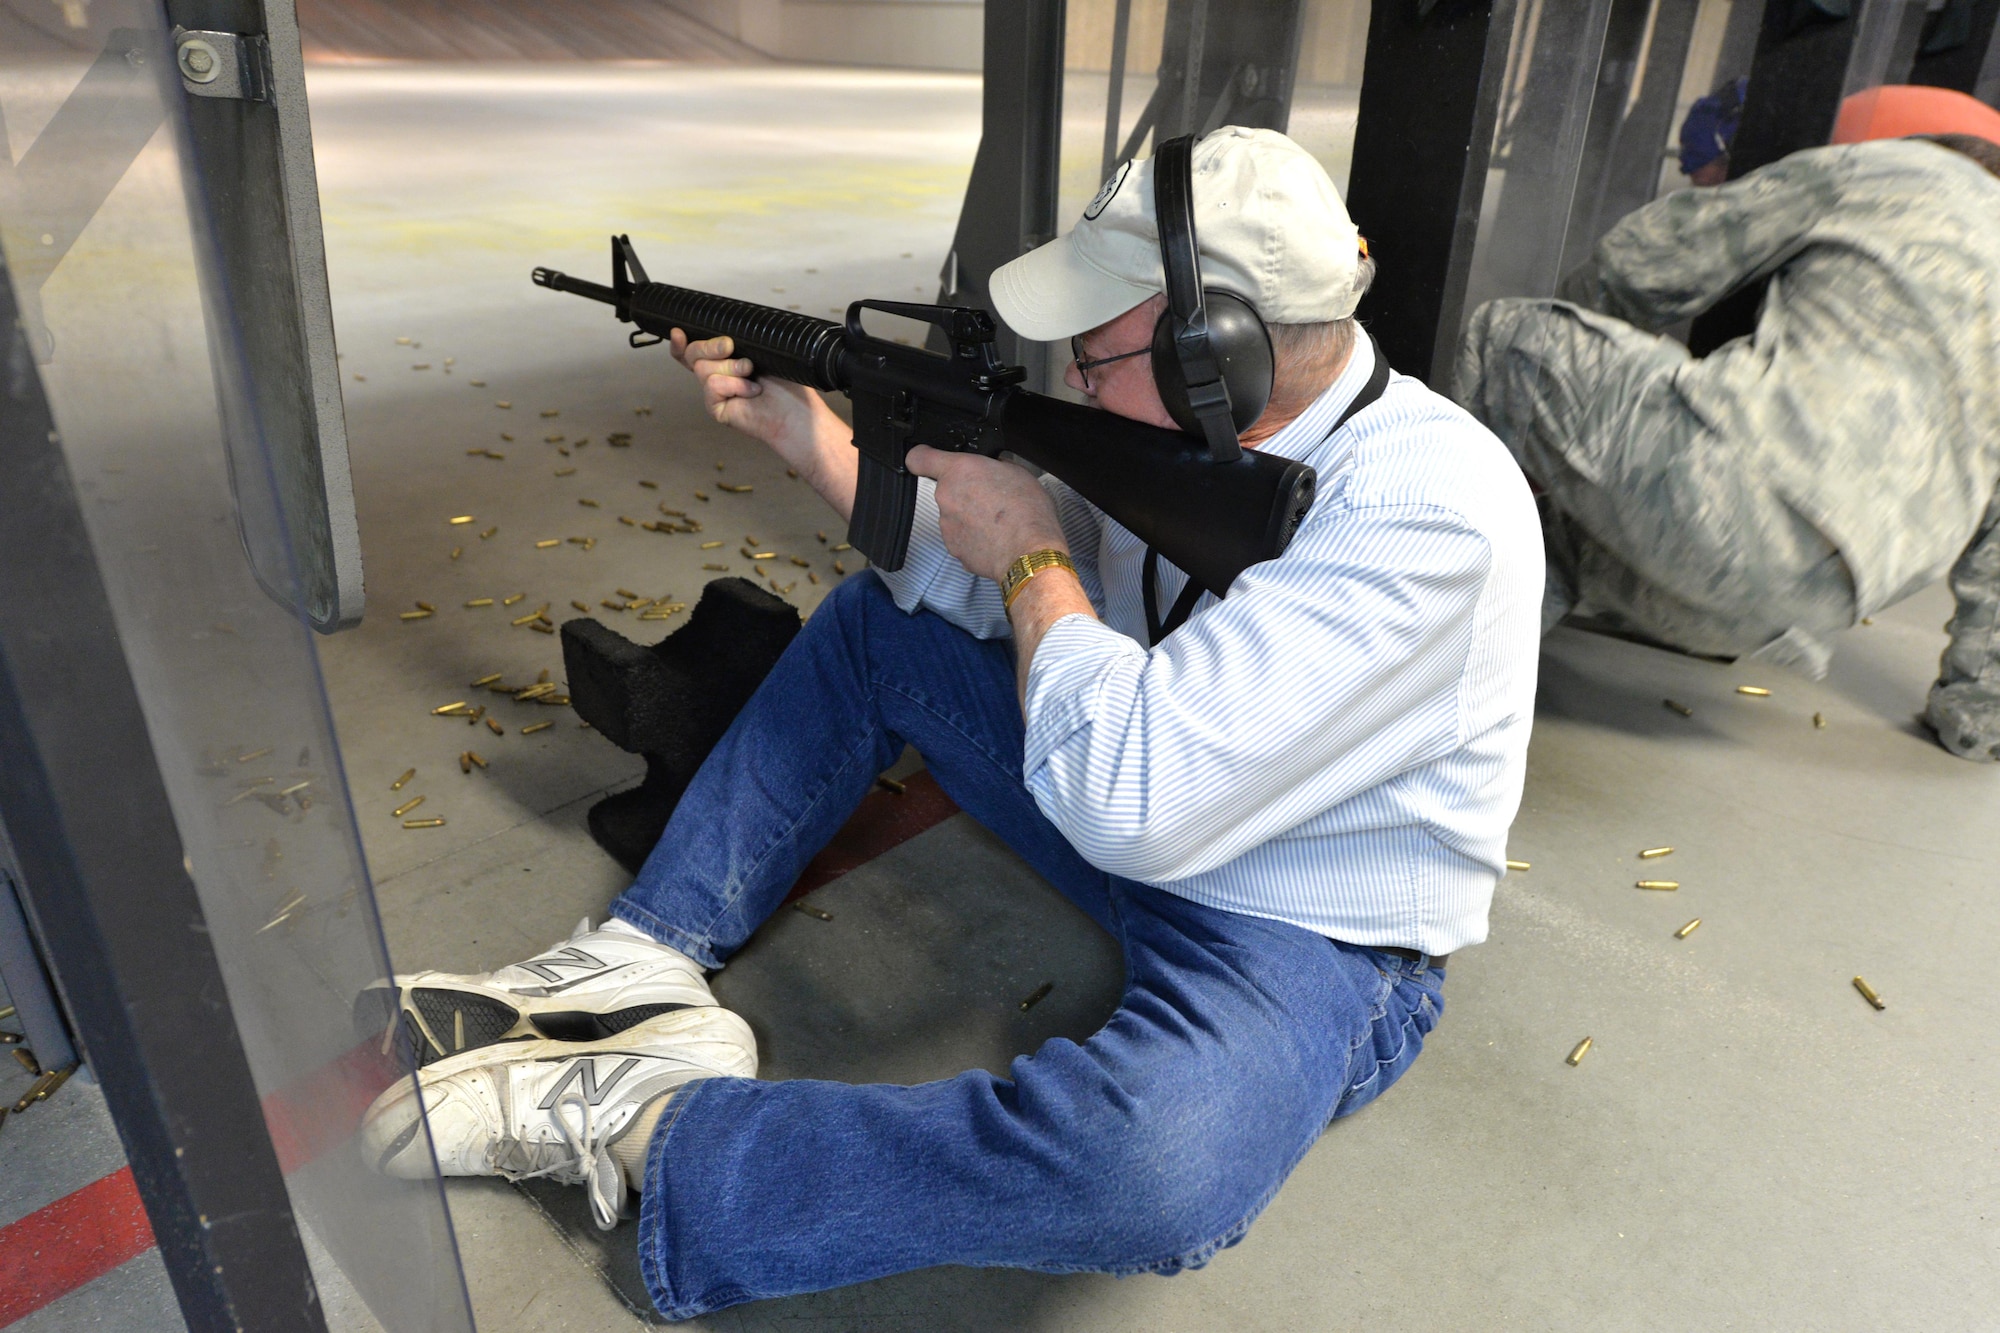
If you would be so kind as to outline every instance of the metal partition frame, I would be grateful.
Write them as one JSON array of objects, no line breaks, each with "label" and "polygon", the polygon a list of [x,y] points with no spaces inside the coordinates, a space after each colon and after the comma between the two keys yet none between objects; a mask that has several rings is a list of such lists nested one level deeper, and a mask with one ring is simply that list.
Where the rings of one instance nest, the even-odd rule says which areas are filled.
[{"label": "metal partition frame", "polygon": [[[940,277],[941,301],[993,309],[986,285],[994,269],[1053,238],[1072,220],[1059,215],[1068,5],[1062,0],[986,0],[982,136],[953,244]],[[1099,175],[1087,190],[1151,142],[1190,132],[1205,133],[1225,124],[1284,130],[1289,113],[1303,11],[1303,0],[1167,0],[1163,37],[1152,90],[1136,111],[1125,104],[1124,87],[1130,62],[1132,0],[1114,0]],[[1066,352],[1018,339],[1003,326],[1000,355],[1028,369],[1028,384],[1059,393]]]},{"label": "metal partition frame", "polygon": [[1371,243],[1379,276],[1357,312],[1392,365],[1441,389],[1448,388],[1458,328],[1462,323],[1515,0],[1373,0],[1348,193],[1348,210]]},{"label": "metal partition frame", "polygon": [[[291,0],[170,0],[176,45],[171,53],[158,50],[161,12],[148,6],[144,22],[110,32],[54,117],[39,130],[18,164],[0,152],[0,222],[12,227],[16,297],[38,362],[59,354],[41,310],[40,291],[163,124],[160,83],[176,59],[202,66],[199,78],[180,70],[187,163],[208,215],[223,235],[204,289],[219,318],[259,330],[245,353],[246,373],[220,383],[233,457],[253,488],[268,471],[277,477],[286,541],[246,525],[240,534],[253,569],[269,596],[298,606],[313,628],[326,634],[358,624],[364,608],[363,578],[328,292],[299,35]],[[264,508],[254,502],[238,507],[245,523]],[[86,6],[73,9],[94,37]]]},{"label": "metal partition frame", "polygon": [[1996,18],[2000,18],[2000,0],[1944,0],[1943,4],[1928,13],[1920,32],[1908,79],[1908,83],[1949,88],[1976,96],[1980,77],[1992,53],[1996,28]]},{"label": "metal partition frame", "polygon": [[[1110,0],[1111,21],[1105,46],[1065,52],[1063,105],[1068,136],[1063,146],[1066,205],[1057,220],[1065,230],[1116,169],[1162,141],[1188,133],[1202,136],[1224,125],[1287,130],[1308,0],[1169,0],[1139,17],[1159,20],[1145,25],[1147,38],[1158,36],[1157,52],[1134,48],[1133,0]],[[1139,69],[1150,69],[1151,87],[1142,97],[1128,97],[1128,87]],[[1099,16],[1108,0],[1095,0]],[[1086,141],[1099,151],[1086,157]]]},{"label": "metal partition frame", "polygon": [[[1169,0],[1155,88],[1128,131],[1122,124],[1122,108],[1116,99],[1107,105],[1102,180],[1148,142],[1157,143],[1186,134],[1204,135],[1224,125],[1285,130],[1298,60],[1303,4],[1296,0]],[[1122,73],[1127,63],[1128,23],[1114,24],[1113,68]],[[1121,12],[1129,12],[1129,0],[1121,0]]]},{"label": "metal partition frame", "polygon": [[[1347,196],[1350,213],[1376,242],[1381,278],[1359,312],[1399,369],[1445,383],[1464,301],[1514,0],[1373,0]],[[1065,5],[1062,0],[987,0],[983,133],[955,240],[941,277],[941,300],[991,307],[986,285],[993,269],[1058,234]],[[1305,9],[1301,0],[1249,4],[1231,0],[1168,0],[1153,91],[1135,110],[1124,99],[1133,23],[1131,0],[1114,0],[1099,166],[1114,168],[1162,137],[1232,124],[1287,129]],[[1048,384],[1062,364],[1045,346],[1014,344],[1001,354],[1030,367],[1030,382]]]},{"label": "metal partition frame", "polygon": [[1826,143],[1846,87],[1846,74],[1859,23],[1846,6],[1797,0],[1768,0],[1759,32],[1742,119],[1730,151],[1730,177],[1737,178],[1800,149]]},{"label": "metal partition frame", "polygon": [[[234,457],[245,472],[272,472],[289,536],[283,560],[263,554],[272,545],[245,531],[245,544],[260,582],[275,599],[297,595],[307,622],[323,634],[359,625],[364,609],[363,573],[328,287],[300,37],[293,0],[165,0],[188,119],[190,162],[221,242],[208,288],[212,299],[229,303],[234,319],[259,333],[245,345],[247,379],[225,386],[224,407]],[[217,56],[252,76],[234,82],[219,73]]]},{"label": "metal partition frame", "polygon": [[4,818],[0,818],[0,976],[25,1040],[45,1070],[58,1070],[81,1060],[68,1019],[57,996],[45,957],[29,924],[19,884],[22,877],[6,833]]},{"label": "metal partition frame", "polygon": [[1594,127],[1601,142],[1613,139],[1627,81],[1616,73],[1616,47],[1609,50],[1620,0],[1519,0],[1508,51],[1488,177],[1465,306],[1467,313],[1493,298],[1552,294],[1570,258],[1577,221],[1597,189],[1582,176]]},{"label": "metal partition frame", "polygon": [[[981,137],[953,242],[940,275],[940,302],[994,310],[987,286],[993,270],[1056,236],[1065,12],[1064,0],[986,0],[984,15],[984,72]],[[1020,338],[1002,324],[998,347],[1001,359],[1026,367],[1030,386],[1044,386],[1052,376],[1048,346]]]},{"label": "metal partition frame", "polygon": [[1567,272],[1586,259],[1598,240],[1623,216],[1651,201],[1659,190],[1661,155],[1676,133],[1674,118],[1700,7],[1700,0],[1613,0],[1576,174],[1575,197],[1558,270]]}]

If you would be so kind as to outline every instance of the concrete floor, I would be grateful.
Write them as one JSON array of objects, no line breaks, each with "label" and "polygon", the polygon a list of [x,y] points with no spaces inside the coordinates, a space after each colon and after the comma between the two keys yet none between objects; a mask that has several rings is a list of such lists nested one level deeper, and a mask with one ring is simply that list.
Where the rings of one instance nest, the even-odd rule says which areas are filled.
[{"label": "concrete floor", "polygon": [[[1324,1137],[1244,1242],[1197,1274],[1132,1280],[944,1269],[725,1312],[695,1327],[847,1329],[2000,1328],[2000,1065],[1991,1057],[2000,1008],[1986,960],[2000,948],[2000,770],[1951,759],[1916,726],[1949,602],[1935,587],[1844,637],[1825,683],[1712,665],[1566,630],[1548,640],[1528,783],[1512,853],[1533,865],[1499,887],[1489,942],[1453,960],[1444,1021],[1401,1086]],[[808,561],[789,595],[806,612],[835,577],[818,502],[751,446],[701,418],[686,377],[659,352],[631,352],[604,310],[529,286],[535,263],[601,276],[609,231],[631,230],[655,277],[824,313],[858,295],[927,295],[951,232],[978,128],[975,78],[774,68],[315,68],[310,83],[371,601],[367,624],[320,646],[391,948],[400,966],[492,967],[545,945],[623,888],[624,876],[587,840],[582,811],[639,768],[560,709],[500,703],[507,736],[428,716],[485,673],[561,672],[557,640],[506,624],[515,613],[631,590],[690,598],[745,537]],[[1120,977],[1108,941],[962,815],[817,892],[830,923],[782,912],[716,983],[758,1030],[768,1075],[913,1080],[1002,1063],[1053,1035],[1083,1036],[1114,1005]],[[623,1328],[648,1321],[626,1228],[605,1238],[587,1226],[580,1192],[463,1180],[447,1187],[475,1310],[485,1333]],[[446,827],[403,831],[388,786],[411,766]],[[1637,892],[1639,848],[1667,844],[1677,893]],[[628,529],[663,502],[703,520],[701,537]],[[1859,973],[1888,1001],[1875,1013],[1848,984]],[[466,777],[454,760],[469,744],[493,765]],[[464,600],[519,593],[517,608],[463,609]],[[1045,980],[1057,989],[1026,1016],[1017,1000]],[[419,598],[440,607],[429,620],[396,619]],[[1576,1068],[1563,1058],[1585,1034],[1595,1046]],[[673,623],[618,626],[649,639]],[[598,538],[538,551],[537,538]]]},{"label": "concrete floor", "polygon": [[[0,1228],[13,1223],[122,1168],[127,1162],[100,1089],[87,1075],[71,1077],[53,1097],[21,1114],[6,1116],[0,1127]],[[96,1280],[5,1326],[12,1333],[54,1333],[83,1329],[137,1330],[179,1327],[178,1311],[166,1269],[157,1248],[133,1257]],[[35,1081],[12,1057],[0,1057],[0,1105],[11,1106]],[[0,1021],[0,1028],[19,1034],[18,1021]],[[0,1007],[9,1003],[0,987]]]}]

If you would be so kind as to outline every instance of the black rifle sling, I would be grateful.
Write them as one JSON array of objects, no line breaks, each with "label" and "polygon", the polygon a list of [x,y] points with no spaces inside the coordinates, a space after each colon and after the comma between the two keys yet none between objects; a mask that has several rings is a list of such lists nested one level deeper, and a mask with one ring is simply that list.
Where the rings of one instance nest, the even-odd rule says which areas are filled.
[{"label": "black rifle sling", "polygon": [[[1190,577],[1162,623],[1158,614],[1157,577],[1159,558],[1157,550],[1149,545],[1145,553],[1142,575],[1142,593],[1150,645],[1155,646],[1186,622],[1205,589]],[[1379,399],[1386,388],[1391,372],[1387,361],[1369,334],[1375,356],[1374,366],[1367,382],[1327,433],[1327,438],[1338,432],[1350,419]]]}]

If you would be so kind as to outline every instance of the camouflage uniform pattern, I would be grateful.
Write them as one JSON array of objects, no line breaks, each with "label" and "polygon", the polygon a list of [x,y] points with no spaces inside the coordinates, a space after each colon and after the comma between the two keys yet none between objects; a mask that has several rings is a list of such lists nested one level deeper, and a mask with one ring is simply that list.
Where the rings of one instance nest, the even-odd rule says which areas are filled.
[{"label": "camouflage uniform pattern", "polygon": [[[1823,675],[1829,652],[1823,638],[1949,574],[1958,606],[1928,714],[1946,748],[1971,759],[2000,759],[2000,224],[2000,182],[1966,156],[1924,141],[1884,141],[1803,151],[1719,188],[1681,190],[1622,219],[1552,299],[1491,301],[1475,312],[1458,356],[1457,397],[1498,435],[1543,490],[1550,565],[1545,629],[1571,609],[1618,628],[1698,653],[1765,660]],[[1661,332],[1764,274],[1772,278],[1755,331],[1698,360]]]}]

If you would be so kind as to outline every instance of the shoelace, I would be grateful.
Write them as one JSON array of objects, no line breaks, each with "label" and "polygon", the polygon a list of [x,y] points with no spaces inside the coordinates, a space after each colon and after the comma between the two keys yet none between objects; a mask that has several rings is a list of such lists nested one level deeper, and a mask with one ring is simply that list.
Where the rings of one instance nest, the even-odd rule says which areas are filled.
[{"label": "shoelace", "polygon": [[[551,1110],[550,1117],[563,1138],[561,1144],[546,1142],[527,1144],[514,1140],[504,1146],[538,1157],[550,1149],[565,1154],[552,1163],[535,1170],[517,1173],[500,1166],[500,1173],[511,1181],[523,1181],[570,1170],[578,1171],[587,1189],[597,1226],[608,1231],[615,1227],[623,1200],[609,1197],[606,1176],[612,1177],[622,1188],[624,1172],[612,1162],[610,1171],[604,1170],[604,1155],[598,1136],[593,1109],[581,1094],[572,1093],[561,1098]],[[563,1110],[573,1104],[580,1109],[579,1124],[573,1129]]]}]

